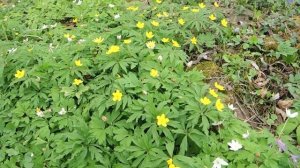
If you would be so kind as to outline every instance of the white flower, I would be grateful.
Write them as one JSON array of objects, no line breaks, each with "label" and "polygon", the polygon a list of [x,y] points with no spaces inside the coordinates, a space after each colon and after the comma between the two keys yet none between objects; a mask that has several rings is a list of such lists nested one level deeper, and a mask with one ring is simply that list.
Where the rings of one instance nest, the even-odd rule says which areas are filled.
[{"label": "white flower", "polygon": [[212,123],[213,126],[217,126],[223,124],[223,121],[217,121]]},{"label": "white flower", "polygon": [[120,40],[122,37],[121,35],[118,35],[117,38],[118,39]]},{"label": "white flower", "polygon": [[223,166],[228,166],[228,163],[223,159],[218,157],[213,161],[213,165],[212,168],[221,168]]},{"label": "white flower", "polygon": [[116,14],[115,16],[114,14],[114,19],[116,19],[120,18],[120,14]]},{"label": "white flower", "polygon": [[161,62],[163,58],[162,55],[159,55],[157,59],[159,59],[157,60]]},{"label": "white flower", "polygon": [[114,8],[116,6],[112,4],[107,5],[111,8]]},{"label": "white flower", "polygon": [[250,135],[248,129],[247,132],[243,134],[242,135],[243,138],[246,139],[250,136],[248,135]]},{"label": "white flower", "polygon": [[29,155],[32,157],[35,155],[32,153]]},{"label": "white flower", "polygon": [[23,40],[24,43],[28,42],[28,38],[27,38]]},{"label": "white flower", "polygon": [[191,61],[187,63],[187,67],[191,67],[193,65],[193,61]]},{"label": "white flower", "polygon": [[51,42],[49,45],[49,49],[48,50],[49,52],[53,52],[54,47],[55,48]]},{"label": "white flower", "polygon": [[238,141],[234,140],[230,141],[232,142],[228,142],[229,147],[230,145],[230,150],[237,151],[242,148],[242,146]]},{"label": "white flower", "polygon": [[62,115],[66,114],[67,111],[63,108],[57,113],[60,115]]},{"label": "white flower", "polygon": [[146,94],[147,96],[148,92],[144,90],[142,91],[145,96]]},{"label": "white flower", "polygon": [[49,26],[52,28],[55,28],[57,25],[57,23],[54,24]]},{"label": "white flower", "polygon": [[17,48],[12,48],[8,50],[9,53],[13,53],[17,51]]},{"label": "white flower", "polygon": [[228,104],[228,108],[232,110],[233,111],[237,109],[237,108],[234,107],[233,104]]},{"label": "white flower", "polygon": [[82,4],[82,0],[75,0],[72,2],[77,4],[75,5],[81,5]]},{"label": "white flower", "polygon": [[44,117],[44,112],[43,111],[39,111],[35,113],[38,115],[36,116],[40,117]]},{"label": "white flower", "polygon": [[291,110],[287,109],[286,110],[286,114],[288,118],[294,118],[298,116],[298,112],[296,112],[292,113]]},{"label": "white flower", "polygon": [[47,27],[49,26],[44,24],[41,28],[43,30],[49,28]]},{"label": "white flower", "polygon": [[80,44],[81,44],[87,40],[84,39],[80,39],[80,41],[79,39],[77,43]]}]

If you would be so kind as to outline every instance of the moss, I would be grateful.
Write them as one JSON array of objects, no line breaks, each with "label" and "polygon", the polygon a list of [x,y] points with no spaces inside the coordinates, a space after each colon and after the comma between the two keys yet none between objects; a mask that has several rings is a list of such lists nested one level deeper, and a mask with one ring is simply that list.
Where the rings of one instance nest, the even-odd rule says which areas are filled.
[{"label": "moss", "polygon": [[215,63],[212,61],[205,61],[201,62],[193,67],[193,69],[195,69],[199,71],[202,71],[205,76],[205,77],[209,78],[219,76],[221,72],[221,70],[219,66]]}]

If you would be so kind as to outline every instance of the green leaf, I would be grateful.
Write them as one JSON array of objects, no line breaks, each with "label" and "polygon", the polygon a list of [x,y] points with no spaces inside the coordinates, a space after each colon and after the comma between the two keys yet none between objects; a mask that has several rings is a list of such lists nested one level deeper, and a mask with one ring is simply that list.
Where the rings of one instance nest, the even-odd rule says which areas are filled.
[{"label": "green leaf", "polygon": [[14,149],[7,149],[6,152],[8,155],[9,156],[14,156],[19,154],[19,151],[18,151]]},{"label": "green leaf", "polygon": [[298,144],[300,144],[300,126],[298,126],[296,130],[296,135]]},{"label": "green leaf", "polygon": [[166,144],[166,148],[170,157],[174,156],[173,155],[174,147],[174,142],[170,142]]},{"label": "green leaf", "polygon": [[91,121],[90,122],[90,133],[91,133],[93,137],[97,139],[99,144],[103,144],[105,142],[106,138],[106,134],[105,125],[104,121],[100,120],[101,119],[97,117],[93,117]]},{"label": "green leaf", "polygon": [[179,154],[181,155],[185,155],[185,153],[187,150],[188,144],[187,140],[187,136],[183,136],[185,137],[183,138],[181,143],[180,148]]}]

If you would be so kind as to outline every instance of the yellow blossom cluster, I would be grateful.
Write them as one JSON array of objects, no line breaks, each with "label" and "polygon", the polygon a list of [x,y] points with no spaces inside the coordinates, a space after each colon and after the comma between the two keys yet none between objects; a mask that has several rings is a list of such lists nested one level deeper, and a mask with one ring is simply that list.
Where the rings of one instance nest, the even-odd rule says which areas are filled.
[{"label": "yellow blossom cluster", "polygon": [[[209,93],[212,97],[217,98],[216,102],[215,103],[215,108],[220,112],[222,112],[224,108],[224,104],[222,103],[220,98],[218,98],[219,96],[215,89],[211,89],[210,87],[209,92]],[[199,101],[201,103],[204,105],[208,105],[212,103],[210,99],[209,98],[205,96],[205,97],[200,98]],[[219,83],[215,82],[214,85],[215,88],[220,91],[224,91],[225,90],[224,86],[220,85]]]}]

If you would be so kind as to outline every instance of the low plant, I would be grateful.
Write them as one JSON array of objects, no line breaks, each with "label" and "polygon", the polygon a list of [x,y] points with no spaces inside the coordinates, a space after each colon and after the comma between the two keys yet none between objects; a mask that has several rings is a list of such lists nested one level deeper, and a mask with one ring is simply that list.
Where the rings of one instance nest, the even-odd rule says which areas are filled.
[{"label": "low plant", "polygon": [[147,5],[139,3],[125,3],[118,1],[108,3],[100,1],[66,1],[46,0],[44,1],[22,1],[16,4],[3,6],[0,14],[2,29],[0,36],[1,43],[0,72],[0,119],[0,163],[1,167],[112,167],[116,168],[147,167],[175,167],[188,168],[229,166],[234,167],[292,167],[299,162],[290,157],[299,154],[291,140],[282,136],[284,143],[293,150],[289,153],[281,151],[278,145],[278,139],[265,129],[258,131],[251,129],[248,124],[235,118],[233,112],[234,106],[225,104],[226,89],[219,80],[211,86],[203,82],[204,78],[201,72],[194,70],[186,72],[184,67],[187,57],[186,52],[199,52],[227,42],[231,33],[230,25],[218,3],[201,3],[196,6],[185,6],[167,1],[156,0]]}]

